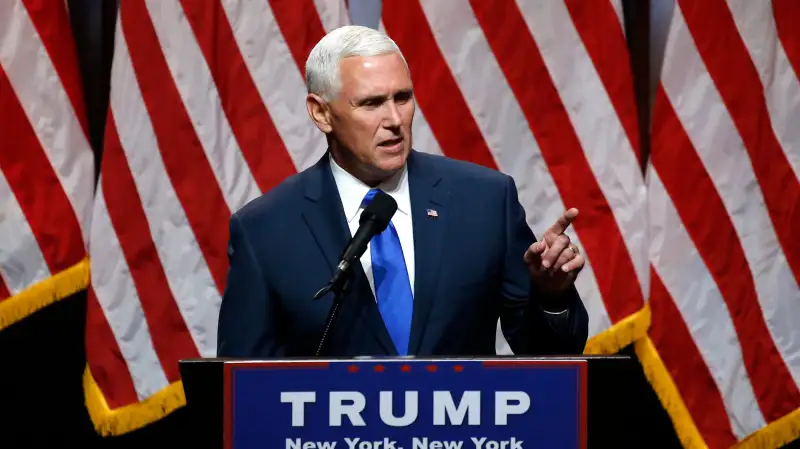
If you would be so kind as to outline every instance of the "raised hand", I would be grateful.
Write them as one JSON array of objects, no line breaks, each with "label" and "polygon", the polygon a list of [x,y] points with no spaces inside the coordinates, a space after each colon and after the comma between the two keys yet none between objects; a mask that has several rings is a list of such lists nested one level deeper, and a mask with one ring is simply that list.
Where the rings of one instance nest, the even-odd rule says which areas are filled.
[{"label": "raised hand", "polygon": [[576,245],[572,244],[565,232],[578,215],[578,209],[570,208],[553,225],[542,234],[541,240],[532,244],[524,254],[524,259],[528,266],[532,281],[541,290],[552,292],[562,291],[572,285],[585,264],[585,260]]}]

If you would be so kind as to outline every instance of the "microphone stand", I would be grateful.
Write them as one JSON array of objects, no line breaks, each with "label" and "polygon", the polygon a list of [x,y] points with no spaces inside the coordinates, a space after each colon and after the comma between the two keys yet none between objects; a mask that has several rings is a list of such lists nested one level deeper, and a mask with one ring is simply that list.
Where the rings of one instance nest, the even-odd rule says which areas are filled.
[{"label": "microphone stand", "polygon": [[346,276],[337,280],[339,282],[330,283],[318,291],[314,296],[314,300],[318,299],[330,292],[334,294],[333,302],[327,318],[324,330],[316,351],[316,357],[320,356],[326,340],[337,316],[344,294],[350,286],[350,280],[351,274],[348,269]]}]

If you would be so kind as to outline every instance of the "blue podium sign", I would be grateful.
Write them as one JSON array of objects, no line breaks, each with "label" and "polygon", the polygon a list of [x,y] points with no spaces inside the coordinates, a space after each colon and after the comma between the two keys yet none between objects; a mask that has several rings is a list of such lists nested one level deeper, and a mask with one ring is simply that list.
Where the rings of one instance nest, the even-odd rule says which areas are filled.
[{"label": "blue podium sign", "polygon": [[224,442],[227,449],[528,449],[536,448],[563,449],[586,448],[586,362],[579,360],[506,359],[502,360],[370,360],[347,361],[226,362]]}]

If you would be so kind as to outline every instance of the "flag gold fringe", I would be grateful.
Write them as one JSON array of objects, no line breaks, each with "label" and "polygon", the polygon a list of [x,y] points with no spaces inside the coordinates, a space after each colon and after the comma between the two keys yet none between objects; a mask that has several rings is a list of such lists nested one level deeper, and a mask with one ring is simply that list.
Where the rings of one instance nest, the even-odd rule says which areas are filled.
[{"label": "flag gold fringe", "polygon": [[143,401],[114,409],[110,409],[104,395],[95,381],[87,364],[83,375],[84,392],[87,410],[97,432],[103,436],[117,436],[140,429],[168,415],[186,404],[182,381],[174,382]]},{"label": "flag gold fringe", "polygon": [[[672,378],[649,336],[635,342],[635,350],[647,378],[670,417],[677,434],[684,448],[689,449],[700,448],[704,449],[708,447],[696,426]],[[775,449],[795,440],[800,437],[800,410],[799,408],[753,433],[732,447],[736,449]]]},{"label": "flag gold fringe", "polygon": [[649,336],[647,336],[635,342],[634,349],[644,370],[645,375],[660,401],[672,420],[674,428],[682,444],[685,449],[708,448],[699,432],[675,384]]},{"label": "flag gold fringe", "polygon": [[0,330],[4,329],[49,305],[87,288],[90,276],[90,260],[86,258],[76,264],[54,275],[31,286],[11,297],[0,301]]},{"label": "flag gold fringe", "polygon": [[589,339],[584,350],[584,354],[590,355],[603,354],[607,355],[616,353],[621,349],[645,337],[649,328],[651,320],[651,311],[647,303],[642,309],[628,316],[612,326],[608,329],[596,335]]},{"label": "flag gold fringe", "polygon": [[767,426],[755,432],[747,437],[734,447],[737,449],[774,449],[800,438],[800,409],[797,409],[792,412],[775,421]]}]

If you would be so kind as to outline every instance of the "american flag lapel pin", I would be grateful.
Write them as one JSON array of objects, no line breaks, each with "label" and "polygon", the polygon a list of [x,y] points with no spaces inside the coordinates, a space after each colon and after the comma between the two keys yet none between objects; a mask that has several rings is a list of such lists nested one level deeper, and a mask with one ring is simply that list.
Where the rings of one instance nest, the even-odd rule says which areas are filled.
[{"label": "american flag lapel pin", "polygon": [[438,218],[438,212],[434,209],[427,209],[427,216],[430,217]]}]

